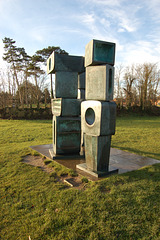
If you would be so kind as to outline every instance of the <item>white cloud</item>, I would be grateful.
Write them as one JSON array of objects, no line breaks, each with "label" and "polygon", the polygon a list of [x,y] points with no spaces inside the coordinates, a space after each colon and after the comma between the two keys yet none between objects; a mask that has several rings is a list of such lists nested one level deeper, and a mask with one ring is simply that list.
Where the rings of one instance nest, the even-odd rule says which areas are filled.
[{"label": "white cloud", "polygon": [[104,18],[99,18],[100,23],[102,24],[104,28],[108,28],[108,30],[111,26],[111,24],[109,20],[103,17]]},{"label": "white cloud", "polygon": [[157,54],[153,45],[151,42],[143,41],[135,41],[137,42],[127,44],[123,47],[123,51],[119,51],[118,50],[117,55],[119,55],[119,59],[123,59],[123,63],[127,64],[128,65],[134,63],[142,63],[149,62],[156,63],[160,62],[159,54]]},{"label": "white cloud", "polygon": [[90,14],[86,13],[88,14],[79,15],[78,18],[78,20],[82,23],[84,27],[84,28],[80,31],[85,32],[86,36],[88,36],[88,38],[97,38],[101,39],[105,37],[103,35],[100,31],[99,24],[99,22],[96,15],[92,13]]},{"label": "white cloud", "polygon": [[125,32],[125,29],[124,28],[120,28],[119,27],[118,32],[123,33],[121,32]]},{"label": "white cloud", "polygon": [[131,32],[135,32],[138,28],[140,24],[137,16],[136,15],[137,12],[139,8],[134,8],[134,9],[131,13],[131,9],[128,7],[121,6],[121,7],[109,9],[107,8],[103,10],[106,16],[106,18],[109,18],[112,23],[117,26],[118,29],[123,29],[124,31]]},{"label": "white cloud", "polygon": [[154,21],[158,23],[160,22],[160,16],[159,12],[160,8],[160,1],[158,0],[151,0],[153,1],[147,0],[143,0],[143,2],[148,11],[148,15],[151,16]]},{"label": "white cloud", "polygon": [[82,19],[83,24],[84,22],[87,26],[90,25],[88,26],[92,25],[91,26],[95,23],[95,20],[96,16],[92,13],[90,14],[86,13],[88,14],[84,14],[81,19]]},{"label": "white cloud", "polygon": [[4,8],[5,10],[6,5],[10,4],[12,0],[1,0],[0,3],[0,13],[3,13]]},{"label": "white cloud", "polygon": [[11,0],[0,0],[0,18],[4,18],[7,19],[8,15],[13,14],[15,9],[16,9],[16,13],[17,12],[20,10],[18,2],[20,1],[18,0],[13,0],[15,1]]},{"label": "white cloud", "polygon": [[46,34],[47,36],[47,27],[43,26],[36,26],[38,27],[31,28],[29,32],[28,33],[30,37],[33,41],[43,42],[45,39]]},{"label": "white cloud", "polygon": [[89,12],[90,8],[93,13],[94,10],[94,15],[100,19],[102,19],[101,21],[102,25],[106,20],[107,26],[107,27],[111,26],[116,25],[118,29],[123,29],[123,31],[132,32],[136,31],[140,24],[140,23],[137,16],[138,11],[142,8],[142,5],[137,2],[131,2],[123,0],[86,0],[82,0],[85,9],[86,8]]},{"label": "white cloud", "polygon": [[[160,0],[152,0],[155,2],[153,4],[147,0],[142,0],[142,2],[135,1],[133,2],[123,0],[119,1],[87,0],[85,4],[85,9],[88,5],[88,13],[81,15],[83,25],[85,22],[85,26],[82,31],[88,30],[87,35],[88,37],[103,40],[116,42],[116,53],[118,61],[123,62],[127,64],[134,63],[144,63],[145,61],[152,62],[158,62],[160,59],[160,46],[159,42],[160,36],[159,31],[160,33],[159,25],[157,28],[156,26],[148,28],[149,26],[144,25],[145,20],[149,22],[147,6],[145,5],[150,4],[149,9],[152,11],[151,16],[154,13],[156,6],[160,5]],[[155,35],[157,30],[157,36]],[[90,8],[92,10],[89,12]],[[147,31],[143,33],[144,30]]]},{"label": "white cloud", "polygon": [[82,0],[82,2],[81,0],[82,4],[88,4],[92,6],[96,6],[94,5],[99,6],[103,6],[101,7],[105,6],[109,7],[110,6],[119,6],[123,0],[111,0],[113,1],[109,0]]},{"label": "white cloud", "polygon": [[[1,32],[5,35],[15,39],[18,46],[24,46],[27,52],[29,51],[34,53],[37,49],[40,49],[49,45],[58,45],[70,53],[76,53],[85,51],[85,44],[94,38],[95,39],[114,42],[116,43],[116,51],[117,59],[127,63],[131,62],[146,61],[144,60],[156,62],[160,55],[160,29],[159,24],[154,24],[160,22],[160,16],[159,12],[160,6],[160,0],[142,0],[140,1],[136,0],[132,1],[128,0],[77,0],[72,4],[64,5],[65,0],[58,1],[51,1],[49,6],[44,0],[39,1],[38,10],[37,12],[35,7],[38,0],[33,3],[31,0],[26,1],[18,0],[0,0],[0,28],[2,25]],[[54,6],[54,11],[50,10],[51,6],[51,2]],[[46,6],[47,7],[43,10],[42,6]],[[34,6],[31,11],[32,4]]]}]

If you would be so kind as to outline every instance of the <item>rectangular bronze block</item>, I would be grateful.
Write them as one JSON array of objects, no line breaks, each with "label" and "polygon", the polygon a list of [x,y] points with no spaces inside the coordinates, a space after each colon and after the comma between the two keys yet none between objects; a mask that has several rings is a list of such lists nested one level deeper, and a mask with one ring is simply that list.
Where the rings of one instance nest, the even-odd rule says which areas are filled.
[{"label": "rectangular bronze block", "polygon": [[114,84],[114,67],[111,66],[107,64],[108,65],[95,66],[87,67],[86,70],[86,100],[101,100],[108,101],[113,100]]},{"label": "rectangular bronze block", "polygon": [[80,116],[81,112],[80,110],[81,106],[81,100],[79,99],[75,99],[59,98],[55,98],[57,99],[53,99],[51,100],[52,110],[52,114],[56,116],[63,116],[61,117],[70,116]]},{"label": "rectangular bronze block", "polygon": [[56,154],[71,154],[78,153],[80,152],[81,134],[81,127],[80,118],[78,117],[61,117],[53,116],[53,152]]},{"label": "rectangular bronze block", "polygon": [[89,101],[83,101],[81,104],[81,129],[83,129],[83,132],[89,135],[98,136],[113,135],[115,134],[116,114],[116,103],[114,102],[107,102],[91,100],[87,100]]},{"label": "rectangular bronze block", "polygon": [[84,72],[80,74],[78,76],[78,89],[85,89],[85,72]]},{"label": "rectangular bronze block", "polygon": [[85,51],[85,67],[93,65],[108,64],[112,65],[113,67],[115,60],[115,43],[102,41],[92,39],[86,46]]},{"label": "rectangular bronze block", "polygon": [[48,74],[57,72],[62,71],[71,71],[81,73],[85,71],[84,66],[84,57],[80,56],[73,56],[64,54],[60,54],[53,52],[47,60],[47,72]]},{"label": "rectangular bronze block", "polygon": [[78,84],[78,73],[76,72],[56,72],[55,77],[55,97],[58,98],[77,98],[78,92],[77,94]]},{"label": "rectangular bronze block", "polygon": [[84,133],[85,145],[85,157],[86,161],[87,169],[93,171],[108,171],[109,167],[110,148],[111,144],[111,136],[93,136],[85,134]]}]

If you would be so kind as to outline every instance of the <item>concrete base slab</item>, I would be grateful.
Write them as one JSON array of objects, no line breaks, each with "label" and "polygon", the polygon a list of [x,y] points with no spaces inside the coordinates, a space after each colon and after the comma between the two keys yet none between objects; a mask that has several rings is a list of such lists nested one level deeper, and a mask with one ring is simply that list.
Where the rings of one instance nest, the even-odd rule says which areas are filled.
[{"label": "concrete base slab", "polygon": [[84,163],[85,161],[84,156],[78,155],[73,155],[69,157],[69,155],[59,155],[53,159],[53,155],[52,157],[50,154],[53,150],[52,151],[53,147],[53,144],[47,144],[45,145],[41,145],[31,146],[31,148],[49,159],[53,160],[58,163],[70,169],[76,170],[76,165],[79,164]]},{"label": "concrete base slab", "polygon": [[96,171],[98,172],[92,171],[87,169],[87,167],[86,163],[81,163],[83,164],[80,164],[76,166],[77,170],[79,169],[79,170],[83,171],[88,174],[92,176],[93,177],[99,178],[102,177],[106,177],[110,175],[118,173],[118,169],[116,169],[110,166],[109,169],[109,171]]},{"label": "concrete base slab", "polygon": [[[154,159],[147,157],[142,156],[128,152],[113,148],[111,148],[110,155],[109,167],[109,171],[110,171],[114,169],[118,169],[118,174],[125,173],[131,171],[140,169],[140,168],[148,165],[152,165],[160,162],[159,160]],[[54,161],[68,168],[75,170],[77,170],[76,165],[82,164],[86,162],[85,161],[84,156],[79,155],[78,157],[74,157],[74,155],[73,155],[69,157],[59,155],[58,158],[55,158]],[[45,144],[47,145],[43,145],[31,146],[32,149],[38,152],[49,159],[53,159],[50,154],[49,150],[52,149],[53,145],[51,144]],[[82,172],[80,174],[88,177],[91,175],[86,172],[79,169],[78,168],[78,172]],[[92,180],[98,180],[96,179],[98,178],[93,176]]]}]

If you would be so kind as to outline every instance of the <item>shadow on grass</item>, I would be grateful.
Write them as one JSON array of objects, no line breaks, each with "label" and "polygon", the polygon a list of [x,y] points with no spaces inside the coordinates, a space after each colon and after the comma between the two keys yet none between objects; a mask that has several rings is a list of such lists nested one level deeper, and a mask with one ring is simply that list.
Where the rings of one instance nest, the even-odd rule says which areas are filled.
[{"label": "shadow on grass", "polygon": [[125,151],[129,152],[143,156],[151,158],[153,158],[153,154],[155,157],[159,157],[157,158],[155,158],[153,159],[160,160],[160,154],[148,152],[143,150],[144,151],[137,150],[132,148],[122,147],[121,147],[114,145],[111,147],[115,148]]},{"label": "shadow on grass", "polygon": [[129,182],[133,182],[137,181],[144,180],[144,179],[150,181],[150,179],[153,183],[153,181],[156,182],[160,181],[160,163],[155,163],[157,164],[145,166],[141,168],[140,169],[125,173],[121,174],[124,176],[128,176],[129,178]]}]

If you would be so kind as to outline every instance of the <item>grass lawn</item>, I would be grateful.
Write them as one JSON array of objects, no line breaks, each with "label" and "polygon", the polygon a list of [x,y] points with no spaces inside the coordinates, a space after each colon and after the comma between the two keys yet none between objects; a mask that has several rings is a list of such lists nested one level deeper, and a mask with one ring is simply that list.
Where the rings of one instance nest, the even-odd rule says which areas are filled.
[{"label": "grass lawn", "polygon": [[[23,156],[34,153],[28,146],[34,145],[47,144],[52,142],[52,128],[51,121],[36,121],[0,120],[0,228],[0,239],[5,240],[15,239],[22,240],[28,240],[30,235],[31,240],[60,240],[64,239],[75,240],[107,240],[118,239],[126,240],[130,239],[134,240],[141,239],[160,239],[160,164],[149,166],[133,172],[112,176],[104,180],[86,183],[84,190],[71,189],[56,181],[55,174],[49,174],[42,171],[37,167],[30,166],[22,162]],[[116,134],[112,139],[112,147],[113,147],[154,158],[160,160],[160,117],[133,117],[129,116],[117,118],[117,129]]]}]

